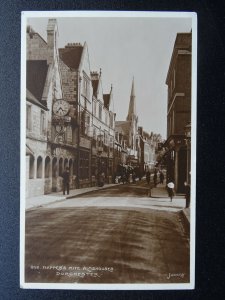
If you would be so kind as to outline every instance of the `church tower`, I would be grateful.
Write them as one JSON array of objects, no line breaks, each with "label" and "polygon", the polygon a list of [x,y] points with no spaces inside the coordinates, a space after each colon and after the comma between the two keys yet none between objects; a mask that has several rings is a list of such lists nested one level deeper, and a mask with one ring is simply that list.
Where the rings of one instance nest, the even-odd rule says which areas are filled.
[{"label": "church tower", "polygon": [[129,121],[135,121],[137,117],[136,112],[136,102],[135,98],[136,98],[135,94],[134,83],[134,78],[133,78],[131,91],[129,107],[127,118],[126,120]]},{"label": "church tower", "polygon": [[138,118],[136,110],[136,99],[134,85],[134,79],[133,77],[132,84],[130,98],[129,108],[127,118],[126,120],[130,122],[130,126],[129,143],[130,145],[133,150],[136,150],[137,146],[137,140],[136,142],[138,130]]}]

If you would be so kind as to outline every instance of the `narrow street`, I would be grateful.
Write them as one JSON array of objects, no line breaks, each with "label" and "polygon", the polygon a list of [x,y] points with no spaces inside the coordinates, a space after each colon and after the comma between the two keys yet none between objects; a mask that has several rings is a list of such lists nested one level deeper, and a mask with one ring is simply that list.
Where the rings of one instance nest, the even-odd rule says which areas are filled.
[{"label": "narrow street", "polygon": [[189,230],[180,212],[183,204],[178,200],[174,199],[174,203],[169,202],[169,198],[149,198],[146,184],[142,182],[137,184],[116,185],[112,188],[85,194],[75,198],[33,209],[26,212],[26,251],[25,256],[26,268],[25,272],[26,282],[89,283],[180,283],[189,282]]}]

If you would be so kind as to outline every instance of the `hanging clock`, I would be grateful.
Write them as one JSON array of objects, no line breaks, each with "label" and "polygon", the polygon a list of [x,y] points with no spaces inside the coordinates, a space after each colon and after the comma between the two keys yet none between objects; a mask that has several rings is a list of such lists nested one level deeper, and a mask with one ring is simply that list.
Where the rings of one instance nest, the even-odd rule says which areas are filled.
[{"label": "hanging clock", "polygon": [[60,116],[64,116],[68,113],[69,109],[69,103],[67,101],[63,100],[58,100],[54,103],[53,107],[53,111],[55,115]]}]

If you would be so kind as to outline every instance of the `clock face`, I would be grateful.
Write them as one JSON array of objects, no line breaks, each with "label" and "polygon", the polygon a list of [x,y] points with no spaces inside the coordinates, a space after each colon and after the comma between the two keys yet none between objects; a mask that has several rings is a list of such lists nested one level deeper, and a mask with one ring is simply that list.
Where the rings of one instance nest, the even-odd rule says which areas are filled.
[{"label": "clock face", "polygon": [[68,113],[69,109],[69,105],[68,102],[67,102],[63,100],[58,100],[54,103],[53,108],[53,110],[54,114],[60,116],[64,116]]}]

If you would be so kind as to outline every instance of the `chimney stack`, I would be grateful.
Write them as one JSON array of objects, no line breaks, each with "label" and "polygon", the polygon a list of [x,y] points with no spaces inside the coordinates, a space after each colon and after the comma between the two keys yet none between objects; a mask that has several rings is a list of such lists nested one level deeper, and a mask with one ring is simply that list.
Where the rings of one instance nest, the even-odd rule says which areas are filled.
[{"label": "chimney stack", "polygon": [[49,64],[53,63],[58,53],[58,47],[57,43],[58,33],[57,20],[55,19],[50,19],[48,20],[47,33],[47,53],[48,51],[47,58],[48,64]]}]

